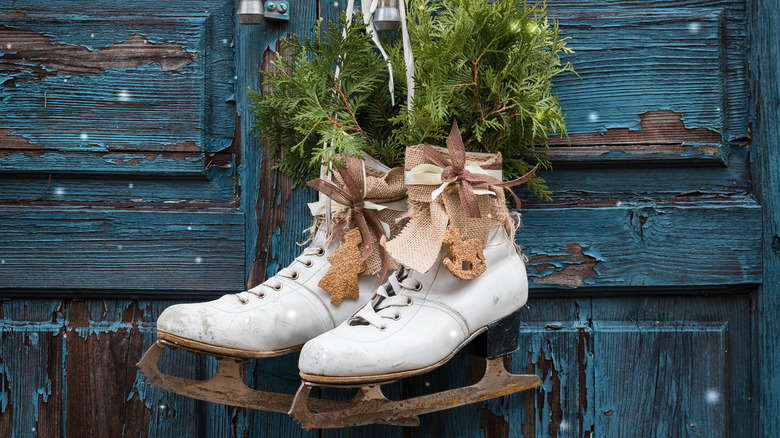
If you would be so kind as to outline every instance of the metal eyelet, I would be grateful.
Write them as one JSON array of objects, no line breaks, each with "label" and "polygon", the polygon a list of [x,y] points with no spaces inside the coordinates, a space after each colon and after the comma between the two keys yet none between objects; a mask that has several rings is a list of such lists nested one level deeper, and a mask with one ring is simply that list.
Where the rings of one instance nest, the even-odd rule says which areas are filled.
[{"label": "metal eyelet", "polygon": [[277,291],[281,290],[282,289],[282,285],[281,284],[277,284],[273,286],[273,289]]},{"label": "metal eyelet", "polygon": [[315,254],[319,257],[323,256],[325,253],[325,249],[321,247],[319,247],[317,253]]},{"label": "metal eyelet", "polygon": [[396,312],[394,315],[393,319],[397,321],[398,320],[400,320],[401,316],[400,312]]},{"label": "metal eyelet", "polygon": [[238,299],[241,304],[247,304],[248,302],[248,300],[244,298],[239,296]]},{"label": "metal eyelet", "polygon": [[257,294],[258,298],[260,298],[261,299],[265,297],[265,293],[262,292]]},{"label": "metal eyelet", "polygon": [[381,331],[386,331],[388,327],[386,326],[388,325],[382,325],[384,326],[380,326],[379,329]]},{"label": "metal eyelet", "polygon": [[305,267],[308,268],[312,267],[313,263],[313,261],[308,259],[303,262]]},{"label": "metal eyelet", "polygon": [[422,283],[418,281],[415,286],[413,290],[418,291],[420,291],[422,288]]},{"label": "metal eyelet", "polygon": [[406,306],[411,306],[413,303],[413,299],[411,297],[407,297],[407,301]]},{"label": "metal eyelet", "polygon": [[297,280],[299,277],[299,275],[297,271],[294,271],[291,277],[292,280]]}]

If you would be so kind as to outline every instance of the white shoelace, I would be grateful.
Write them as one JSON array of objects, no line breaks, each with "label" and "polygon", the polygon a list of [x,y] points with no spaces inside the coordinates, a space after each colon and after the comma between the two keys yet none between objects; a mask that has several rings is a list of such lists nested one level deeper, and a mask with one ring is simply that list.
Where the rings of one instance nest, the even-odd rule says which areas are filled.
[{"label": "white shoelace", "polygon": [[402,295],[403,290],[421,290],[422,284],[418,281],[406,275],[412,271],[405,268],[400,268],[397,275],[391,275],[386,283],[379,287],[375,296],[370,304],[363,307],[349,320],[349,325],[364,325],[369,324],[380,330],[384,330],[388,327],[383,319],[399,320],[401,316],[400,312],[393,307],[402,307],[411,305],[413,301],[411,297]]},{"label": "white shoelace", "polygon": [[317,246],[312,246],[304,249],[302,253],[287,267],[283,268],[274,275],[261,284],[251,289],[236,294],[239,301],[243,304],[248,303],[248,297],[244,294],[252,294],[262,299],[266,294],[266,288],[277,291],[282,289],[282,282],[277,278],[280,277],[295,280],[298,278],[298,272],[295,267],[297,263],[302,264],[304,268],[310,268],[313,264],[312,256],[321,257],[325,251],[323,247]]}]

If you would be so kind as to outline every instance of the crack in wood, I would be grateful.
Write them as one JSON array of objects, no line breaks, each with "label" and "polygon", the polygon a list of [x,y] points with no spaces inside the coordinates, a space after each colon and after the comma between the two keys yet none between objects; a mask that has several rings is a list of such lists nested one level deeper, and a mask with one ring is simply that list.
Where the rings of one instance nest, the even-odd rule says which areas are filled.
[{"label": "crack in wood", "polygon": [[38,80],[59,75],[77,76],[84,75],[98,75],[109,69],[129,69],[154,63],[158,63],[163,71],[177,71],[192,63],[199,54],[186,51],[180,43],[152,43],[140,34],[133,34],[128,40],[95,50],[79,45],[72,45],[49,43],[51,38],[37,32],[0,25],[0,47],[5,53],[0,58],[0,63],[6,71],[15,72],[2,85],[13,85],[20,81]]}]

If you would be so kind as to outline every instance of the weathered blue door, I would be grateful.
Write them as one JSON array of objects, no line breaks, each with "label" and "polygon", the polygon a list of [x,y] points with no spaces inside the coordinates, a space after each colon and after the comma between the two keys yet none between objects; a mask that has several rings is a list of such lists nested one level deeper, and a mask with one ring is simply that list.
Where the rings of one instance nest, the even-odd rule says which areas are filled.
[{"label": "weathered blue door", "polygon": [[[555,0],[548,3],[576,53],[569,58],[583,79],[567,78],[558,84],[572,142],[554,141],[550,151],[556,169],[544,175],[555,195],[552,203],[536,201],[526,192],[519,243],[525,248],[533,288],[521,333],[523,347],[511,357],[514,370],[540,374],[544,383],[539,390],[426,416],[418,429],[373,426],[340,431],[303,431],[290,417],[200,402],[149,387],[134,365],[155,339],[154,321],[164,307],[182,300],[202,300],[254,285],[291,260],[309,220],[305,203],[313,195],[291,188],[292,181],[269,170],[273,159],[248,131],[247,86],[258,89],[280,38],[312,32],[317,17],[333,18],[343,2],[291,1],[290,22],[238,27],[234,3],[197,0],[187,2],[48,0],[14,0],[0,4],[0,393],[0,436],[449,436],[708,437],[777,436],[780,432],[780,353],[775,316],[780,309],[780,202],[778,131],[780,7],[774,0]],[[468,383],[479,372],[464,355],[431,374],[395,384],[394,391],[405,396]],[[295,355],[250,363],[246,379],[257,388],[293,392],[299,383]],[[216,362],[180,352],[164,358],[165,371],[188,377],[208,377]]]}]

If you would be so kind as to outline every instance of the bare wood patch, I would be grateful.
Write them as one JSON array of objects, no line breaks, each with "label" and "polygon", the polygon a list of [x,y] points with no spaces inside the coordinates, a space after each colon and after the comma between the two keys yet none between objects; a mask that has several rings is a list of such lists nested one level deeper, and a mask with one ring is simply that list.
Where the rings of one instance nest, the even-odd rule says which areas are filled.
[{"label": "bare wood patch", "polygon": [[[269,254],[273,248],[269,248],[273,231],[283,226],[286,215],[286,207],[292,194],[293,177],[276,172],[272,168],[276,157],[271,157],[269,153],[270,147],[265,139],[263,143],[259,182],[260,192],[257,205],[257,222],[259,230],[256,242],[256,253],[247,278],[247,288],[252,287],[264,281],[269,259]],[[278,70],[273,63],[277,58],[276,53],[270,50],[266,50],[263,55],[263,61],[261,67],[261,89],[263,93],[272,91],[265,84],[265,75]],[[293,48],[284,48],[284,38],[277,41],[280,54],[290,60]],[[281,195],[280,202],[274,202]]]},{"label": "bare wood patch", "polygon": [[134,34],[128,40],[95,50],[82,46],[50,43],[50,38],[34,31],[22,30],[7,26],[0,26],[0,48],[7,53],[0,56],[0,65],[4,65],[4,69],[18,72],[5,84],[28,80],[39,80],[60,74],[73,76],[84,75],[98,75],[109,69],[129,69],[157,62],[163,71],[174,71],[182,69],[194,61],[198,54],[186,51],[180,43],[152,43],[140,34]]},{"label": "bare wood patch", "polygon": [[565,286],[577,288],[583,285],[588,278],[598,275],[598,272],[594,268],[601,262],[597,259],[584,253],[581,245],[573,243],[566,244],[567,249],[559,250],[563,254],[557,255],[543,254],[530,257],[528,258],[537,274],[542,274],[550,270],[551,272],[540,277],[532,277],[533,284],[543,284]]},{"label": "bare wood patch", "polygon": [[33,156],[39,156],[41,152],[36,152],[41,150],[40,146],[34,145],[30,140],[23,136],[18,134],[14,134],[12,129],[0,129],[0,149],[21,149],[28,150],[30,154],[37,154]]},{"label": "bare wood patch", "polygon": [[[584,133],[570,134],[569,138],[572,145],[580,146],[593,145],[633,145],[642,144],[649,145],[653,144],[660,145],[691,143],[716,143],[721,141],[721,136],[718,132],[705,128],[686,128],[682,119],[682,113],[666,110],[650,111],[639,115],[640,119],[640,130],[633,131],[628,128],[609,128],[606,133]],[[566,138],[554,137],[549,139],[551,145],[566,145]]]}]

